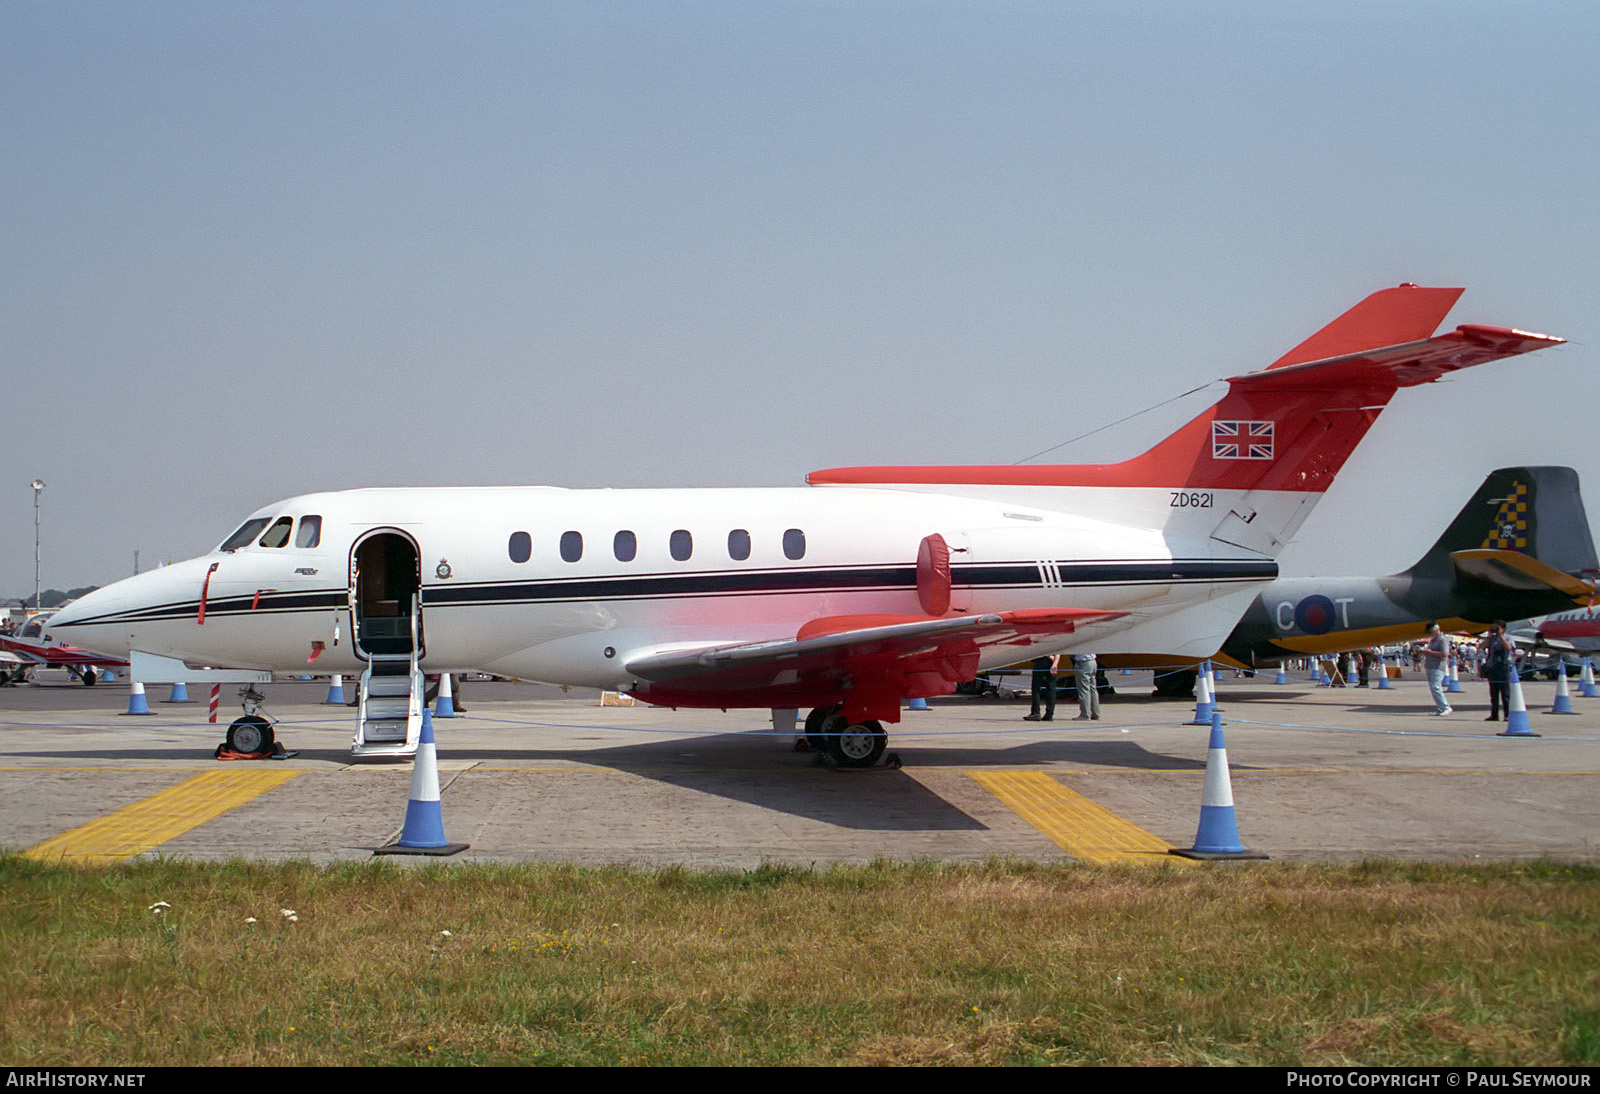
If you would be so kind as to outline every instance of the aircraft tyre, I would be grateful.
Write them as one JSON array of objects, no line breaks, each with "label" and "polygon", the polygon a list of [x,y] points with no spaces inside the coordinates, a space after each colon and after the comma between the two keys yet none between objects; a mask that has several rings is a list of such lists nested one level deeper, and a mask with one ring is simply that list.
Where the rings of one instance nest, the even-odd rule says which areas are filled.
[{"label": "aircraft tyre", "polygon": [[85,667],[82,674],[82,681],[85,686],[92,686],[96,684],[98,677],[93,667]]},{"label": "aircraft tyre", "polygon": [[1158,671],[1154,681],[1155,695],[1165,698],[1193,698],[1197,677],[1197,670],[1173,670],[1164,672]]},{"label": "aircraft tyre", "polygon": [[840,767],[864,768],[873,766],[882,758],[887,742],[887,735],[879,721],[869,720],[858,724],[846,726],[834,735],[827,738],[827,750]]},{"label": "aircraft tyre", "polygon": [[265,719],[257,715],[245,715],[234,721],[229,727],[226,737],[226,747],[231,751],[243,753],[258,753],[272,750],[274,743],[274,733],[272,725]]},{"label": "aircraft tyre", "polygon": [[[821,753],[829,751],[830,733],[838,734],[847,727],[842,717],[834,714],[833,708],[819,708],[812,709],[805,719],[804,736],[811,750]],[[829,725],[830,720],[836,720],[837,724]]]}]

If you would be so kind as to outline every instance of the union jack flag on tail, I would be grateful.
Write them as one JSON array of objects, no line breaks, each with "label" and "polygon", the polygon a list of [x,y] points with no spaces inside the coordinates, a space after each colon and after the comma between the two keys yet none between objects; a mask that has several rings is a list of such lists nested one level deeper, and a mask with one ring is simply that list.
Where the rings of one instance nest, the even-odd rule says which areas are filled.
[{"label": "union jack flag on tail", "polygon": [[1246,460],[1272,460],[1274,456],[1274,421],[1227,421],[1217,420],[1212,422],[1212,454],[1214,459]]}]

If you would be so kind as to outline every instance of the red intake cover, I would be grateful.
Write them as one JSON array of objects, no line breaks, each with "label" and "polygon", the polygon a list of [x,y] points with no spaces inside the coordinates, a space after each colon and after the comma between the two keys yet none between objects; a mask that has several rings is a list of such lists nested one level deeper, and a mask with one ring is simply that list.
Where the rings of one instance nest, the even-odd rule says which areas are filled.
[{"label": "red intake cover", "polygon": [[929,616],[940,617],[949,612],[951,596],[951,579],[950,556],[948,545],[941,535],[936,533],[924,538],[919,545],[916,573],[917,593],[922,608]]}]

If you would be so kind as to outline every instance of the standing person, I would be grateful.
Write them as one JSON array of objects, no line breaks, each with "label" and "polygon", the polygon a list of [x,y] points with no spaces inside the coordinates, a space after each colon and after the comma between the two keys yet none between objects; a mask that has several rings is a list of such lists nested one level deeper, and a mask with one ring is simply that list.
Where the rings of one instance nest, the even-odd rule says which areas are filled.
[{"label": "standing person", "polygon": [[1444,697],[1444,683],[1450,651],[1450,642],[1437,622],[1430,622],[1427,627],[1428,638],[1422,647],[1421,652],[1430,690],[1436,706],[1435,716],[1444,716],[1452,713],[1452,709]]},{"label": "standing person", "polygon": [[1075,677],[1080,713],[1074,720],[1099,720],[1100,716],[1097,677],[1097,657],[1091,653],[1073,654]]},{"label": "standing person", "polygon": [[[1056,670],[1059,663],[1059,655],[1036,657],[1032,662],[1032,705],[1030,714],[1025,716],[1025,720],[1035,721],[1042,720],[1046,721],[1053,720],[1056,701]],[[1041,716],[1041,698],[1043,702],[1043,713]]]},{"label": "standing person", "polygon": [[1509,714],[1509,677],[1513,660],[1513,647],[1505,632],[1505,624],[1497,620],[1492,626],[1480,649],[1481,670],[1488,681],[1491,707],[1491,714],[1484,720],[1495,721],[1501,720],[1500,713],[1503,706],[1508,720]]},{"label": "standing person", "polygon": [[1356,665],[1359,681],[1357,686],[1363,688],[1369,687],[1370,672],[1375,662],[1370,650],[1364,649],[1355,652]]}]

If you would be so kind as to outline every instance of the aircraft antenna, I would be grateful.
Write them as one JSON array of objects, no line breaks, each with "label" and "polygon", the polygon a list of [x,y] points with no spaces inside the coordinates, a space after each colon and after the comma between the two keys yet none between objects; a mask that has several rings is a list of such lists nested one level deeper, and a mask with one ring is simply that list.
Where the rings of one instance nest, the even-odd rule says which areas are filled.
[{"label": "aircraft antenna", "polygon": [[1204,390],[1220,381],[1212,381],[1137,411],[1124,417],[1058,443],[1026,457],[1013,461],[1013,466],[1025,463],[1105,430],[1121,424]]}]

